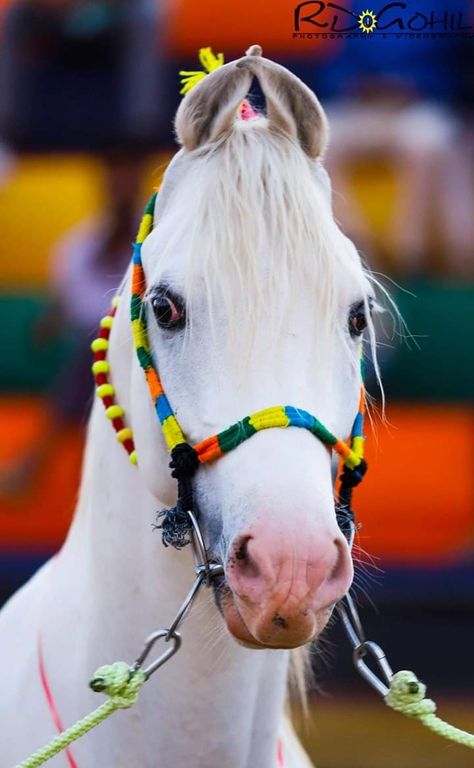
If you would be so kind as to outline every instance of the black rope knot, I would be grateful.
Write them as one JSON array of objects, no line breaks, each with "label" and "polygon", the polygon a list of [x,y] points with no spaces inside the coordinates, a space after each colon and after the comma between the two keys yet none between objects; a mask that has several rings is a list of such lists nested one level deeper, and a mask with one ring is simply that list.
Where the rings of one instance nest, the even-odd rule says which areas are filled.
[{"label": "black rope knot", "polygon": [[199,459],[196,451],[192,446],[187,443],[183,443],[176,445],[171,452],[171,460],[169,465],[170,467],[172,476],[178,480],[178,481],[192,478],[199,466]]},{"label": "black rope knot", "polygon": [[355,522],[355,516],[352,507],[352,491],[362,480],[367,470],[367,463],[363,458],[357,467],[353,468],[345,466],[340,477],[340,483],[338,496],[338,500],[336,506],[336,516],[339,527],[344,535],[349,538]]},{"label": "black rope knot", "polygon": [[199,465],[199,459],[197,453],[193,447],[187,443],[180,443],[171,452],[170,470],[172,475],[178,482],[178,499],[175,507],[163,510],[157,514],[157,519],[163,521],[156,526],[162,533],[162,540],[165,547],[172,546],[180,550],[191,542],[192,524],[187,511],[194,511],[192,479]]},{"label": "black rope knot", "polygon": [[364,476],[367,470],[367,464],[365,460],[361,458],[359,465],[354,468],[350,468],[345,465],[341,477],[341,484],[351,488],[355,487],[360,483]]}]

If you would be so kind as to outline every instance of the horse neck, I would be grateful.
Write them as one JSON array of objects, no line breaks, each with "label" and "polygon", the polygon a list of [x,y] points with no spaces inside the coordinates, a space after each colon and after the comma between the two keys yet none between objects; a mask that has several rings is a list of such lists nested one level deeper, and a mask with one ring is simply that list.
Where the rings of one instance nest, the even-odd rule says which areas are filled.
[{"label": "horse neck", "polygon": [[[129,464],[127,454],[117,443],[99,401],[95,404],[90,423],[78,509],[68,539],[54,566],[60,575],[55,581],[56,600],[52,600],[49,626],[56,625],[56,632],[45,633],[61,652],[69,631],[71,644],[66,675],[71,678],[70,662],[72,654],[81,689],[97,666],[122,658],[132,663],[141,649],[145,638],[154,630],[169,625],[194,578],[191,551],[163,548],[159,531],[153,531],[156,510],[163,506],[145,488],[136,467]],[[121,756],[128,755],[128,764],[150,765],[150,750],[156,749],[157,765],[234,766],[241,768],[252,765],[274,768],[277,733],[285,693],[288,653],[280,651],[249,651],[237,645],[227,634],[209,589],[200,595],[182,628],[183,645],[178,654],[147,683],[138,707],[144,731],[138,739],[121,724],[113,738],[123,742]],[[88,692],[80,705],[82,714],[97,703]],[[100,754],[100,733],[95,737],[94,747]],[[77,753],[87,755],[86,739]],[[73,583],[74,592],[64,592]],[[168,472],[166,465],[156,471]],[[163,651],[162,645],[151,658]],[[53,646],[44,651],[53,654]]]}]

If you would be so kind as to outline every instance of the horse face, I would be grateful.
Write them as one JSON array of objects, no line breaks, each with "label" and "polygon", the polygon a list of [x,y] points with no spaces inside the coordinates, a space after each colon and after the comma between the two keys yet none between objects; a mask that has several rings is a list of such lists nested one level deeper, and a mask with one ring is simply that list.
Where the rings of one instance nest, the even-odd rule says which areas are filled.
[{"label": "horse face", "polygon": [[[230,106],[244,97],[247,80],[233,68],[230,97],[221,78],[217,83],[226,97],[224,115],[214,108],[214,127],[191,126],[191,117],[177,115],[186,148],[168,170],[155,218],[158,223],[142,248],[148,288],[149,334],[163,386],[188,440],[194,444],[262,408],[283,404],[307,410],[338,436],[348,437],[357,408],[360,385],[359,334],[368,305],[366,280],[353,245],[341,234],[332,218],[328,180],[314,154],[319,141],[308,138],[289,107],[275,129],[270,117],[245,126],[229,121]],[[200,467],[195,478],[195,496],[209,550],[225,567],[225,577],[215,593],[229,630],[240,642],[255,647],[295,647],[312,640],[325,626],[334,604],[347,592],[353,576],[349,548],[337,525],[334,506],[332,461],[329,449],[305,429],[272,429],[260,432],[212,464]],[[146,432],[149,447],[157,439],[154,419],[141,423],[141,440]],[[270,86],[262,75],[269,115],[276,110]],[[153,488],[150,451],[141,467]],[[162,498],[172,494],[169,486],[152,489]],[[320,129],[324,122],[317,104]],[[202,115],[194,103],[193,115]],[[275,86],[275,71],[268,80]]]}]

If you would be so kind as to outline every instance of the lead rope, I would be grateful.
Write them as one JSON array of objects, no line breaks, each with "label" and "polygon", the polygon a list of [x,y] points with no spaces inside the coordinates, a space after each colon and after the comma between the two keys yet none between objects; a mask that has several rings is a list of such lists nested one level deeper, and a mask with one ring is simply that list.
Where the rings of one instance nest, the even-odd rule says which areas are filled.
[{"label": "lead rope", "polygon": [[52,739],[47,745],[33,753],[29,758],[18,764],[15,768],[37,768],[67,748],[75,741],[94,728],[119,709],[131,707],[136,701],[141,688],[147,678],[142,670],[138,669],[131,673],[130,666],[124,662],[117,662],[111,665],[101,667],[96,672],[90,684],[92,688],[95,679],[101,681],[101,688],[94,688],[94,690],[101,690],[108,695],[109,699],[92,712]]},{"label": "lead rope", "polygon": [[390,682],[389,692],[384,696],[385,703],[394,710],[414,719],[418,719],[423,725],[444,738],[474,750],[474,734],[471,734],[448,723],[436,715],[436,705],[434,701],[425,697],[427,687],[410,671],[403,670],[394,674]]},{"label": "lead rope", "polygon": [[[396,711],[416,720],[439,736],[474,750],[474,735],[448,723],[436,715],[436,702],[426,697],[427,688],[412,671],[402,670],[394,673],[382,648],[376,643],[366,639],[357,609],[353,600],[348,593],[336,606],[344,628],[353,649],[353,662],[358,672],[383,698],[388,707]],[[372,657],[373,663],[378,669],[378,674],[373,671],[364,660],[368,657]],[[355,529],[353,525],[349,537],[349,546],[352,547]]]}]

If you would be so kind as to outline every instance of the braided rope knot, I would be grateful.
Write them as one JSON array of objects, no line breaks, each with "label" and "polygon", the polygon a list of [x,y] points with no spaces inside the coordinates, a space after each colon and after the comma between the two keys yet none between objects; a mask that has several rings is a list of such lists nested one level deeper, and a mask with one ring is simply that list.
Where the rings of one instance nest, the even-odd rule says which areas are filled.
[{"label": "braided rope knot", "polygon": [[436,704],[430,699],[425,698],[426,686],[420,682],[414,673],[410,671],[403,670],[394,674],[391,680],[390,689],[384,698],[388,706],[397,711],[410,717],[417,718],[425,726],[442,737],[474,750],[474,735],[469,733],[446,722],[436,715]]},{"label": "braided rope knot", "polygon": [[426,687],[416,676],[412,671],[403,670],[394,674],[390,685],[390,689],[385,698],[386,703],[393,709],[402,713],[408,716],[421,719],[429,715],[434,715],[436,711],[436,703],[430,699],[425,698],[426,691]]},{"label": "braided rope knot", "polygon": [[195,449],[187,443],[180,443],[174,447],[171,453],[170,469],[172,470],[171,475],[178,480],[190,478],[194,476],[200,464],[198,455]]},{"label": "braided rope knot", "polygon": [[359,463],[359,464],[354,467],[351,467],[345,464],[344,467],[341,479],[344,484],[348,487],[353,488],[357,486],[362,480],[367,471],[367,462],[362,458]]},{"label": "braided rope knot", "polygon": [[129,708],[136,702],[141,688],[146,679],[145,675],[141,669],[132,669],[126,662],[116,662],[110,665],[105,665],[97,669],[93,677],[90,682],[90,687],[95,691],[103,692],[107,694],[115,708]]}]

